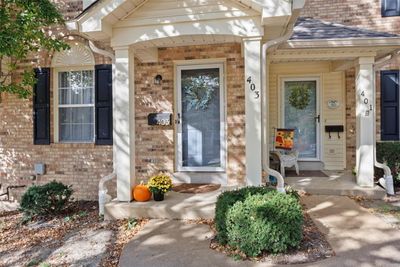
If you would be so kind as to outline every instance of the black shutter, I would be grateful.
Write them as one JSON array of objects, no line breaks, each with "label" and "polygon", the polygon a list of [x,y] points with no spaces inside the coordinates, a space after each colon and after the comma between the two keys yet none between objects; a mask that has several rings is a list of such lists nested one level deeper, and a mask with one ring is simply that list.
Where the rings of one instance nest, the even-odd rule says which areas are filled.
[{"label": "black shutter", "polygon": [[382,71],[381,74],[381,138],[383,141],[390,140],[399,140],[399,71]]},{"label": "black shutter", "polygon": [[33,131],[34,145],[46,145],[50,144],[50,68],[41,68],[39,69],[35,69],[35,75],[37,82],[33,88],[33,121],[34,127]]},{"label": "black shutter", "polygon": [[95,102],[96,116],[95,120],[96,128],[96,144],[101,145],[113,145],[113,124],[112,101],[112,65],[95,65]]},{"label": "black shutter", "polygon": [[383,17],[398,16],[400,16],[400,0],[382,0],[381,8],[381,12]]}]

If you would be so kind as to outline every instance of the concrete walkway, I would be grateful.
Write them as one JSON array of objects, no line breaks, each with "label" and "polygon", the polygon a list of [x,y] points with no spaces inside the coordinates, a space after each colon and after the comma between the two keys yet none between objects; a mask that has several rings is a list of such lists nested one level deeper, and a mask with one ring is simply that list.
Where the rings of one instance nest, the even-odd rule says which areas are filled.
[{"label": "concrete walkway", "polygon": [[[323,267],[330,266],[400,266],[400,231],[395,229],[348,198],[339,196],[310,196],[303,199],[309,210],[311,216],[319,227],[326,235],[329,242],[335,251],[337,256],[313,264],[297,265],[295,266],[319,266]],[[137,236],[125,246],[120,259],[120,266],[151,267],[209,266],[252,266],[271,266],[264,263],[238,262],[208,248],[213,234],[207,225],[188,224],[182,221],[166,220],[151,220]]]},{"label": "concrete walkway", "polygon": [[331,195],[346,196],[350,195],[357,196],[363,196],[372,199],[383,199],[386,194],[385,190],[380,187],[381,186],[376,185],[372,188],[361,187],[357,185],[355,176],[349,171],[323,171],[329,177],[285,177],[285,183],[289,184],[293,188],[296,190],[300,190],[304,191],[313,195]]}]

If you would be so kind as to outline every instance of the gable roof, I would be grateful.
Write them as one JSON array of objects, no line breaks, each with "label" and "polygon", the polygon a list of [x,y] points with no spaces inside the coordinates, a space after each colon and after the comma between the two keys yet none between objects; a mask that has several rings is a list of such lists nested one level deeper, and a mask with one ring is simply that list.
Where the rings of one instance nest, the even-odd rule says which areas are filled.
[{"label": "gable roof", "polygon": [[302,17],[298,19],[293,30],[293,34],[290,40],[314,40],[335,39],[358,38],[380,38],[395,37],[399,37],[399,35],[389,33],[373,31],[359,28],[355,27],[350,27],[345,25],[333,23],[315,19]]}]

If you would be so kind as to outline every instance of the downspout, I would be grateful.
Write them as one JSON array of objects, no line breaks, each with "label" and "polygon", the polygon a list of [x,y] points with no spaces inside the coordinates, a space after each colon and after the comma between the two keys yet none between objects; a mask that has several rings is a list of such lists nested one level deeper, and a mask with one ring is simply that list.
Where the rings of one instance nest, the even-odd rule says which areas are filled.
[{"label": "downspout", "polygon": [[269,73],[267,62],[267,53],[270,48],[280,44],[287,41],[291,37],[294,24],[291,24],[288,29],[285,35],[281,37],[268,41],[262,45],[262,87],[263,91],[262,98],[262,120],[263,124],[262,137],[264,145],[262,151],[262,160],[263,170],[269,175],[276,177],[277,181],[277,192],[285,193],[284,183],[284,179],[282,175],[278,171],[274,170],[269,167],[269,135],[268,131],[269,121],[269,112],[266,111],[269,109],[267,102],[267,95],[269,92],[268,88],[269,78]]},{"label": "downspout", "polygon": [[[105,205],[107,202],[111,201],[111,196],[107,194],[107,188],[105,187],[105,183],[117,177],[116,176],[115,170],[112,170],[114,171],[110,174],[101,178],[99,182],[98,200],[99,206],[99,215],[104,215]],[[99,48],[95,46],[93,42],[89,39],[89,46],[91,50],[95,53],[111,58],[113,65],[115,62],[115,58],[114,54],[108,51]],[[114,152],[113,154],[113,163],[114,161]]]},{"label": "downspout", "polygon": [[95,45],[90,39],[89,41],[89,46],[91,50],[95,53],[111,58],[113,65],[115,62],[115,56],[112,52],[105,50],[99,48],[95,46]]},{"label": "downspout", "polygon": [[107,194],[108,189],[104,186],[106,182],[111,180],[116,177],[116,175],[114,171],[113,173],[101,178],[99,182],[99,192],[98,196],[99,210],[99,216],[104,215],[105,205],[107,203],[111,201],[111,196]]},{"label": "downspout", "polygon": [[[396,193],[394,192],[393,177],[391,171],[391,169],[385,164],[381,163],[377,161],[376,142],[376,107],[373,111],[373,144],[374,165],[378,168],[383,169],[384,173],[384,177],[380,178],[378,183],[382,185],[381,186],[385,188],[387,194],[389,195],[393,195]],[[373,85],[375,88],[375,90],[373,90],[373,98],[376,102],[376,77],[375,72],[380,68],[377,68],[381,65],[384,65],[385,62],[392,60],[393,56],[393,54],[392,54],[389,59],[385,60],[381,62],[377,62],[374,66]]]}]

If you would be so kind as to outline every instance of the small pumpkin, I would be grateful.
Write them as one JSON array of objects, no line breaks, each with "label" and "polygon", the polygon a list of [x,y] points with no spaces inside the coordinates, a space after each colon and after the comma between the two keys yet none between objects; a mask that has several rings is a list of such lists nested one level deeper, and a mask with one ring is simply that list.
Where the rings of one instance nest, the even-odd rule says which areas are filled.
[{"label": "small pumpkin", "polygon": [[144,202],[149,201],[151,197],[151,193],[146,185],[142,182],[140,184],[135,186],[133,190],[133,197],[136,201],[140,202]]}]

